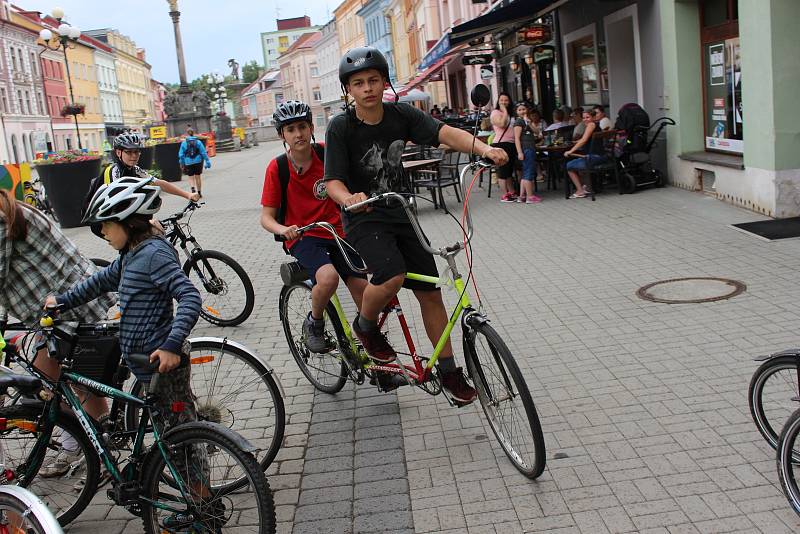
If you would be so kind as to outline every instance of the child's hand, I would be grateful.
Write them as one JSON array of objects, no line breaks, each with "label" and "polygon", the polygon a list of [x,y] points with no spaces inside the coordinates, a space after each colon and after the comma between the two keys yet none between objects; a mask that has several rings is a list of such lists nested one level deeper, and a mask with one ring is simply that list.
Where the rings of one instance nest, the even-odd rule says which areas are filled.
[{"label": "child's hand", "polygon": [[49,308],[54,308],[58,306],[58,303],[54,295],[49,295],[46,299],[44,305],[44,309],[46,310]]},{"label": "child's hand", "polygon": [[160,363],[158,371],[160,373],[166,373],[178,367],[180,363],[180,355],[174,353],[163,349],[158,349],[150,355],[151,363],[159,360]]},{"label": "child's hand", "polygon": [[211,168],[211,163],[210,161],[206,161],[205,164],[205,168],[207,169]]},{"label": "child's hand", "polygon": [[517,156],[519,161],[524,161],[524,153],[519,151]]}]

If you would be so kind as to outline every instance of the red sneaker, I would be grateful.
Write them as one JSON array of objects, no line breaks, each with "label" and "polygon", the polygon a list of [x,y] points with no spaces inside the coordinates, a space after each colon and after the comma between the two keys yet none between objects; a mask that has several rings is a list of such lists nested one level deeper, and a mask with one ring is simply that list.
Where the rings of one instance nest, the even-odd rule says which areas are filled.
[{"label": "red sneaker", "polygon": [[353,324],[352,328],[367,353],[375,362],[384,364],[393,362],[396,358],[396,352],[389,343],[386,335],[377,328],[366,332],[359,329],[357,318]]},{"label": "red sneaker", "polygon": [[477,391],[468,383],[461,367],[457,367],[453,372],[443,373],[441,377],[443,388],[446,389],[455,400],[462,404],[468,404],[474,401],[477,396]]}]

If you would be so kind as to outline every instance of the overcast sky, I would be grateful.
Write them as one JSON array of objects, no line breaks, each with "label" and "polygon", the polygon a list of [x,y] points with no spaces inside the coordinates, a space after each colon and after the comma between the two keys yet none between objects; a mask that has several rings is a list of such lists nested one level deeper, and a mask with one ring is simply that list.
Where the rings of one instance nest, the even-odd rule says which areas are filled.
[{"label": "overcast sky", "polygon": [[[340,4],[342,0],[303,0],[290,2],[277,0],[179,0],[180,21],[188,81],[214,70],[227,75],[230,71],[226,61],[233,57],[242,65],[254,59],[263,64],[260,32],[276,30],[276,5],[280,7],[280,19],[310,15],[312,24],[322,25],[328,21],[330,13]],[[49,13],[55,5],[65,10],[65,20],[83,29],[113,28],[132,38],[138,46],[146,49],[146,59],[152,66],[152,77],[160,81],[177,83],[179,79],[172,26],[167,0],[16,0],[14,4],[24,9]]]}]

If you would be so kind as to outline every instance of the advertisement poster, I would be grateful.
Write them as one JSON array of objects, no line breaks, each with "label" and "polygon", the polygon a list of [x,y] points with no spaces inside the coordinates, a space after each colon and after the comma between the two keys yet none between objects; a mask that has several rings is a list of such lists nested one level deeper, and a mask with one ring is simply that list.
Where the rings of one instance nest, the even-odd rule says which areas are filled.
[{"label": "advertisement poster", "polygon": [[705,45],[706,117],[706,148],[743,154],[743,130],[741,88],[741,70],[739,37]]}]

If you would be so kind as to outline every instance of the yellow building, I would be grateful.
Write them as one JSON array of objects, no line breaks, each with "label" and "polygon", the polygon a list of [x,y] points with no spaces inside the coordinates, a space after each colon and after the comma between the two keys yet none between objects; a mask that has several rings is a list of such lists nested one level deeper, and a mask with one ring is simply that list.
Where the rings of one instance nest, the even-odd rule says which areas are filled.
[{"label": "yellow building", "polygon": [[116,75],[118,84],[118,89],[122,110],[123,121],[126,127],[141,131],[144,125],[156,121],[151,84],[151,67],[145,60],[145,51],[136,47],[136,43],[130,38],[112,29],[91,30],[86,33],[103,42],[112,48],[115,56]]},{"label": "yellow building", "polygon": [[356,14],[365,5],[365,0],[344,0],[334,11],[335,18],[337,22],[337,28],[340,50],[342,54],[353,48],[358,47],[365,46],[365,32],[363,22],[363,18]]},{"label": "yellow building", "polygon": [[405,12],[405,5],[408,0],[393,0],[386,9],[385,13],[390,25],[397,83],[398,87],[401,87],[413,77],[415,73],[415,66],[410,60],[409,40],[407,34],[407,26]]}]

